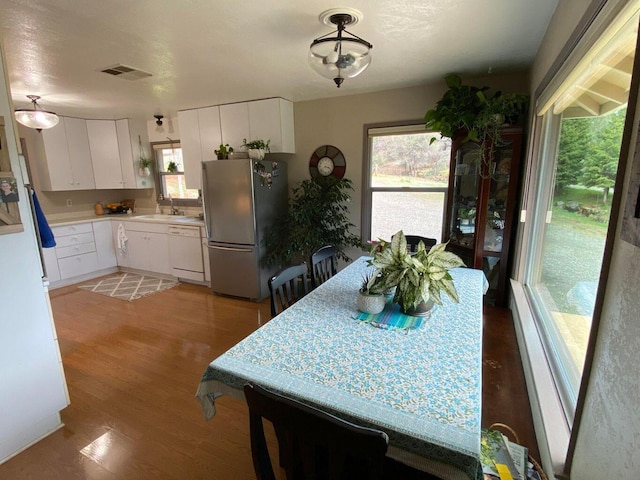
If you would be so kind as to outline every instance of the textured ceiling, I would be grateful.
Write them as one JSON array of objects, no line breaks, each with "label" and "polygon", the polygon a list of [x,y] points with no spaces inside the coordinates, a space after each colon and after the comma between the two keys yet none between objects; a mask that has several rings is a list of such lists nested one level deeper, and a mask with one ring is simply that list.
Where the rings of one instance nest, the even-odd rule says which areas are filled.
[{"label": "textured ceiling", "polygon": [[[298,101],[420,85],[435,81],[452,72],[468,75],[516,71],[529,68],[558,0],[353,0],[345,5],[362,11],[363,19],[349,30],[373,44],[372,65],[358,77],[346,80],[339,90],[333,82],[317,75],[306,62],[310,41],[332,31],[317,20],[321,11],[341,5],[325,0],[110,0],[106,1],[40,0],[0,0],[0,24],[13,99],[17,108],[28,106],[27,94],[40,94],[42,107],[64,114],[93,118],[149,117],[158,112],[168,116],[182,109],[277,96]],[[131,81],[101,73],[102,69],[121,63],[151,73],[152,77]]]}]

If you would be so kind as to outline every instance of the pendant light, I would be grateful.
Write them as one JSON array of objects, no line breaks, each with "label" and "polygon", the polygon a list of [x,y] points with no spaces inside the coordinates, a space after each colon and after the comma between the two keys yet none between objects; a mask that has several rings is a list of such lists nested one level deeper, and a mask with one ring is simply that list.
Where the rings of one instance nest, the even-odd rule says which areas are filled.
[{"label": "pendant light", "polygon": [[16,121],[30,128],[33,128],[39,131],[53,127],[59,123],[59,117],[53,112],[41,110],[37,102],[41,97],[36,95],[27,95],[27,96],[33,104],[33,109],[17,109],[15,112]]},{"label": "pendant light", "polygon": [[354,9],[346,8],[338,8],[328,10],[319,15],[319,21],[328,26],[337,26],[337,30],[313,40],[310,46],[308,62],[314,70],[324,77],[332,79],[339,89],[345,78],[352,78],[363,72],[370,65],[372,44],[349,32],[344,28],[348,25],[355,25],[362,17],[362,13]]},{"label": "pendant light", "polygon": [[156,114],[158,115],[154,115],[156,126],[156,132],[159,133],[164,133],[163,120],[164,116],[160,114]]}]

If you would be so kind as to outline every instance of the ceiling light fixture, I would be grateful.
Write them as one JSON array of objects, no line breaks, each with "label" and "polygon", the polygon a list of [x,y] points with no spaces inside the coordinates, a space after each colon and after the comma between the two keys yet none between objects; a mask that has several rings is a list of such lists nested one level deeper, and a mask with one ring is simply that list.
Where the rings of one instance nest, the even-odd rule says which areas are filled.
[{"label": "ceiling light fixture", "polygon": [[362,13],[354,9],[346,8],[337,8],[328,10],[320,14],[319,18],[322,23],[328,26],[337,26],[337,30],[313,40],[309,52],[309,63],[314,70],[324,77],[333,79],[339,89],[345,78],[352,78],[358,75],[368,67],[371,62],[371,54],[372,44],[349,32],[344,28],[348,25],[355,25],[362,17]]},{"label": "ceiling light fixture", "polygon": [[15,112],[15,117],[18,122],[27,127],[35,129],[39,131],[53,127],[59,123],[59,117],[53,112],[41,110],[37,102],[41,97],[36,95],[27,95],[33,105],[33,109],[17,109]]},{"label": "ceiling light fixture", "polygon": [[157,114],[159,115],[154,115],[154,117],[156,120],[156,132],[160,133],[164,132],[163,124],[163,120],[162,120],[164,117],[165,116]]}]

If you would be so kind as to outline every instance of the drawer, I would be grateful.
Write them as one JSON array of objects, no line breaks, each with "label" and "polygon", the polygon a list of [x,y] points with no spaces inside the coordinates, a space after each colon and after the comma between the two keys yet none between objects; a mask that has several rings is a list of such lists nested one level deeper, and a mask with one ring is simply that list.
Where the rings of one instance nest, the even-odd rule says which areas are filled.
[{"label": "drawer", "polygon": [[160,233],[167,234],[169,227],[167,224],[154,223],[148,222],[143,222],[126,221],[122,222],[126,232],[127,230],[143,232],[152,233]]},{"label": "drawer", "polygon": [[65,258],[71,256],[83,254],[96,251],[96,247],[94,242],[87,243],[83,243],[75,245],[64,247],[56,247],[56,254],[58,259]]},{"label": "drawer", "polygon": [[70,278],[93,272],[98,270],[97,253],[95,252],[64,258],[58,260],[60,275],[62,279]]},{"label": "drawer", "polygon": [[68,225],[52,227],[52,231],[57,240],[58,237],[71,235],[85,233],[92,233],[93,231],[91,223],[82,223],[78,224]]},{"label": "drawer", "polygon": [[89,233],[80,233],[67,236],[56,237],[56,250],[62,247],[66,247],[80,244],[85,243],[94,243],[94,236],[92,231]]}]

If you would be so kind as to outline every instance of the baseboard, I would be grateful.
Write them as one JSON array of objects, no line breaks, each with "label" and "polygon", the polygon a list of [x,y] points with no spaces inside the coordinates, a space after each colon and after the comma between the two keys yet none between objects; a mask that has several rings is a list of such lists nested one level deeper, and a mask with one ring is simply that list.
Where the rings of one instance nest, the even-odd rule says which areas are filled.
[{"label": "baseboard", "polygon": [[0,459],[0,465],[4,463],[64,426],[61,420],[59,412],[58,412],[39,421],[32,425],[26,430],[19,435],[7,441],[2,442],[3,451],[0,453],[4,458]]}]

